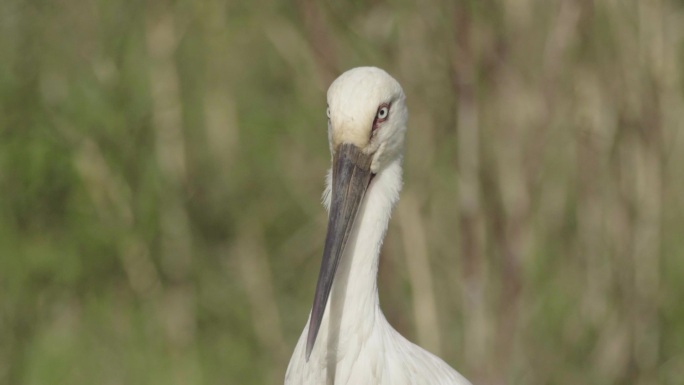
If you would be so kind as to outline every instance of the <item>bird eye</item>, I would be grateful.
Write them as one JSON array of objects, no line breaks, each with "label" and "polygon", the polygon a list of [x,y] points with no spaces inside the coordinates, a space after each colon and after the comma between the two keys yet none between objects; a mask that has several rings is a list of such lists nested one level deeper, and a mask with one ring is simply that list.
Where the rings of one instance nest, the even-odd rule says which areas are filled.
[{"label": "bird eye", "polygon": [[372,136],[378,128],[380,123],[384,122],[388,117],[389,116],[390,104],[386,103],[385,103],[381,105],[380,105],[377,111],[376,116],[373,123],[372,130]]},{"label": "bird eye", "polygon": [[381,106],[383,107],[379,108],[376,117],[378,122],[381,122],[388,118],[389,111],[389,107],[387,106]]},{"label": "bird eye", "polygon": [[327,118],[330,119],[330,109],[331,108],[327,107],[326,112]]}]

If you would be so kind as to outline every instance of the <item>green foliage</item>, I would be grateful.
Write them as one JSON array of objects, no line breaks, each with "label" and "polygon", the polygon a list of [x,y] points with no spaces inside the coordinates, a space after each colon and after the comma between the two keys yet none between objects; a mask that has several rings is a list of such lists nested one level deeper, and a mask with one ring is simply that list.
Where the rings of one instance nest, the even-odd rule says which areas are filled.
[{"label": "green foliage", "polygon": [[[325,213],[319,202],[329,158],[325,118],[325,91],[330,81],[347,68],[362,65],[383,66],[404,85],[411,114],[405,161],[405,189],[384,245],[380,274],[382,308],[398,331],[443,357],[475,383],[548,384],[679,384],[684,370],[684,250],[683,95],[684,10],[681,2],[467,1],[240,2],[219,0],[167,2],[2,0],[0,10],[0,384],[279,384],[310,307],[325,230]],[[426,276],[407,270],[416,259],[428,266]],[[415,305],[421,300],[433,304],[434,315],[421,314]]]}]

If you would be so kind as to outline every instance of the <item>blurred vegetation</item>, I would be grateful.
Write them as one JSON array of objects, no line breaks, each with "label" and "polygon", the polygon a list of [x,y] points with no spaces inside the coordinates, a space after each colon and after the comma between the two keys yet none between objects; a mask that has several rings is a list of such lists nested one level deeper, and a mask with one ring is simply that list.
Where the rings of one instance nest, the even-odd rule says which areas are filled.
[{"label": "blurred vegetation", "polygon": [[436,353],[477,384],[681,384],[684,371],[684,100],[684,3],[664,0],[299,1],[275,1],[1,0],[0,9],[0,384],[278,384],[310,309],[325,229],[325,213],[319,202],[329,158],[325,126],[325,91],[331,79],[352,66],[373,65],[385,68],[404,85],[411,113],[405,167],[405,187],[383,250],[380,285],[383,309],[398,331]]}]

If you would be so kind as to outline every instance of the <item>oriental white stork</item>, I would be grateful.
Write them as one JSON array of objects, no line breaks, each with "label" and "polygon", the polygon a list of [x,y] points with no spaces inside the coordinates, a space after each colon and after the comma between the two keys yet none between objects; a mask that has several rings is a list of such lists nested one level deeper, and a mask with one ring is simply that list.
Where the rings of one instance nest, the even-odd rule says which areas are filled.
[{"label": "oriental white stork", "polygon": [[371,67],[358,67],[345,72],[334,81],[327,92],[328,137],[332,158],[332,167],[328,174],[323,200],[329,212],[327,232],[313,306],[308,321],[296,346],[285,376],[285,385],[466,385],[470,382],[439,358],[404,338],[387,321],[379,306],[377,276],[380,251],[393,207],[398,200],[402,184],[402,158],[408,114],[403,91],[399,83],[382,69]]}]

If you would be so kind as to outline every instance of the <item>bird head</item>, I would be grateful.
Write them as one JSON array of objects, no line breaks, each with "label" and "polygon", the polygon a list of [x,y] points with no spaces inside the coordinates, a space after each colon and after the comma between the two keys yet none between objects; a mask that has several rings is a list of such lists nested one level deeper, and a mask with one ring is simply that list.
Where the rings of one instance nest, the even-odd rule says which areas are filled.
[{"label": "bird head", "polygon": [[385,167],[402,156],[408,114],[402,89],[398,82],[383,70],[372,67],[358,67],[345,72],[333,82],[327,93],[328,109],[328,134],[333,161],[328,225],[322,261],[312,309],[307,340],[306,359],[310,357],[322,320],[337,268],[352,229],[363,198],[374,176],[382,172]]},{"label": "bird head", "polygon": [[371,172],[377,175],[388,163],[402,155],[408,114],[405,102],[405,95],[399,83],[383,70],[375,67],[359,67],[347,71],[338,77],[330,86],[327,94],[328,136],[333,156],[342,145],[352,145],[371,160]]}]

